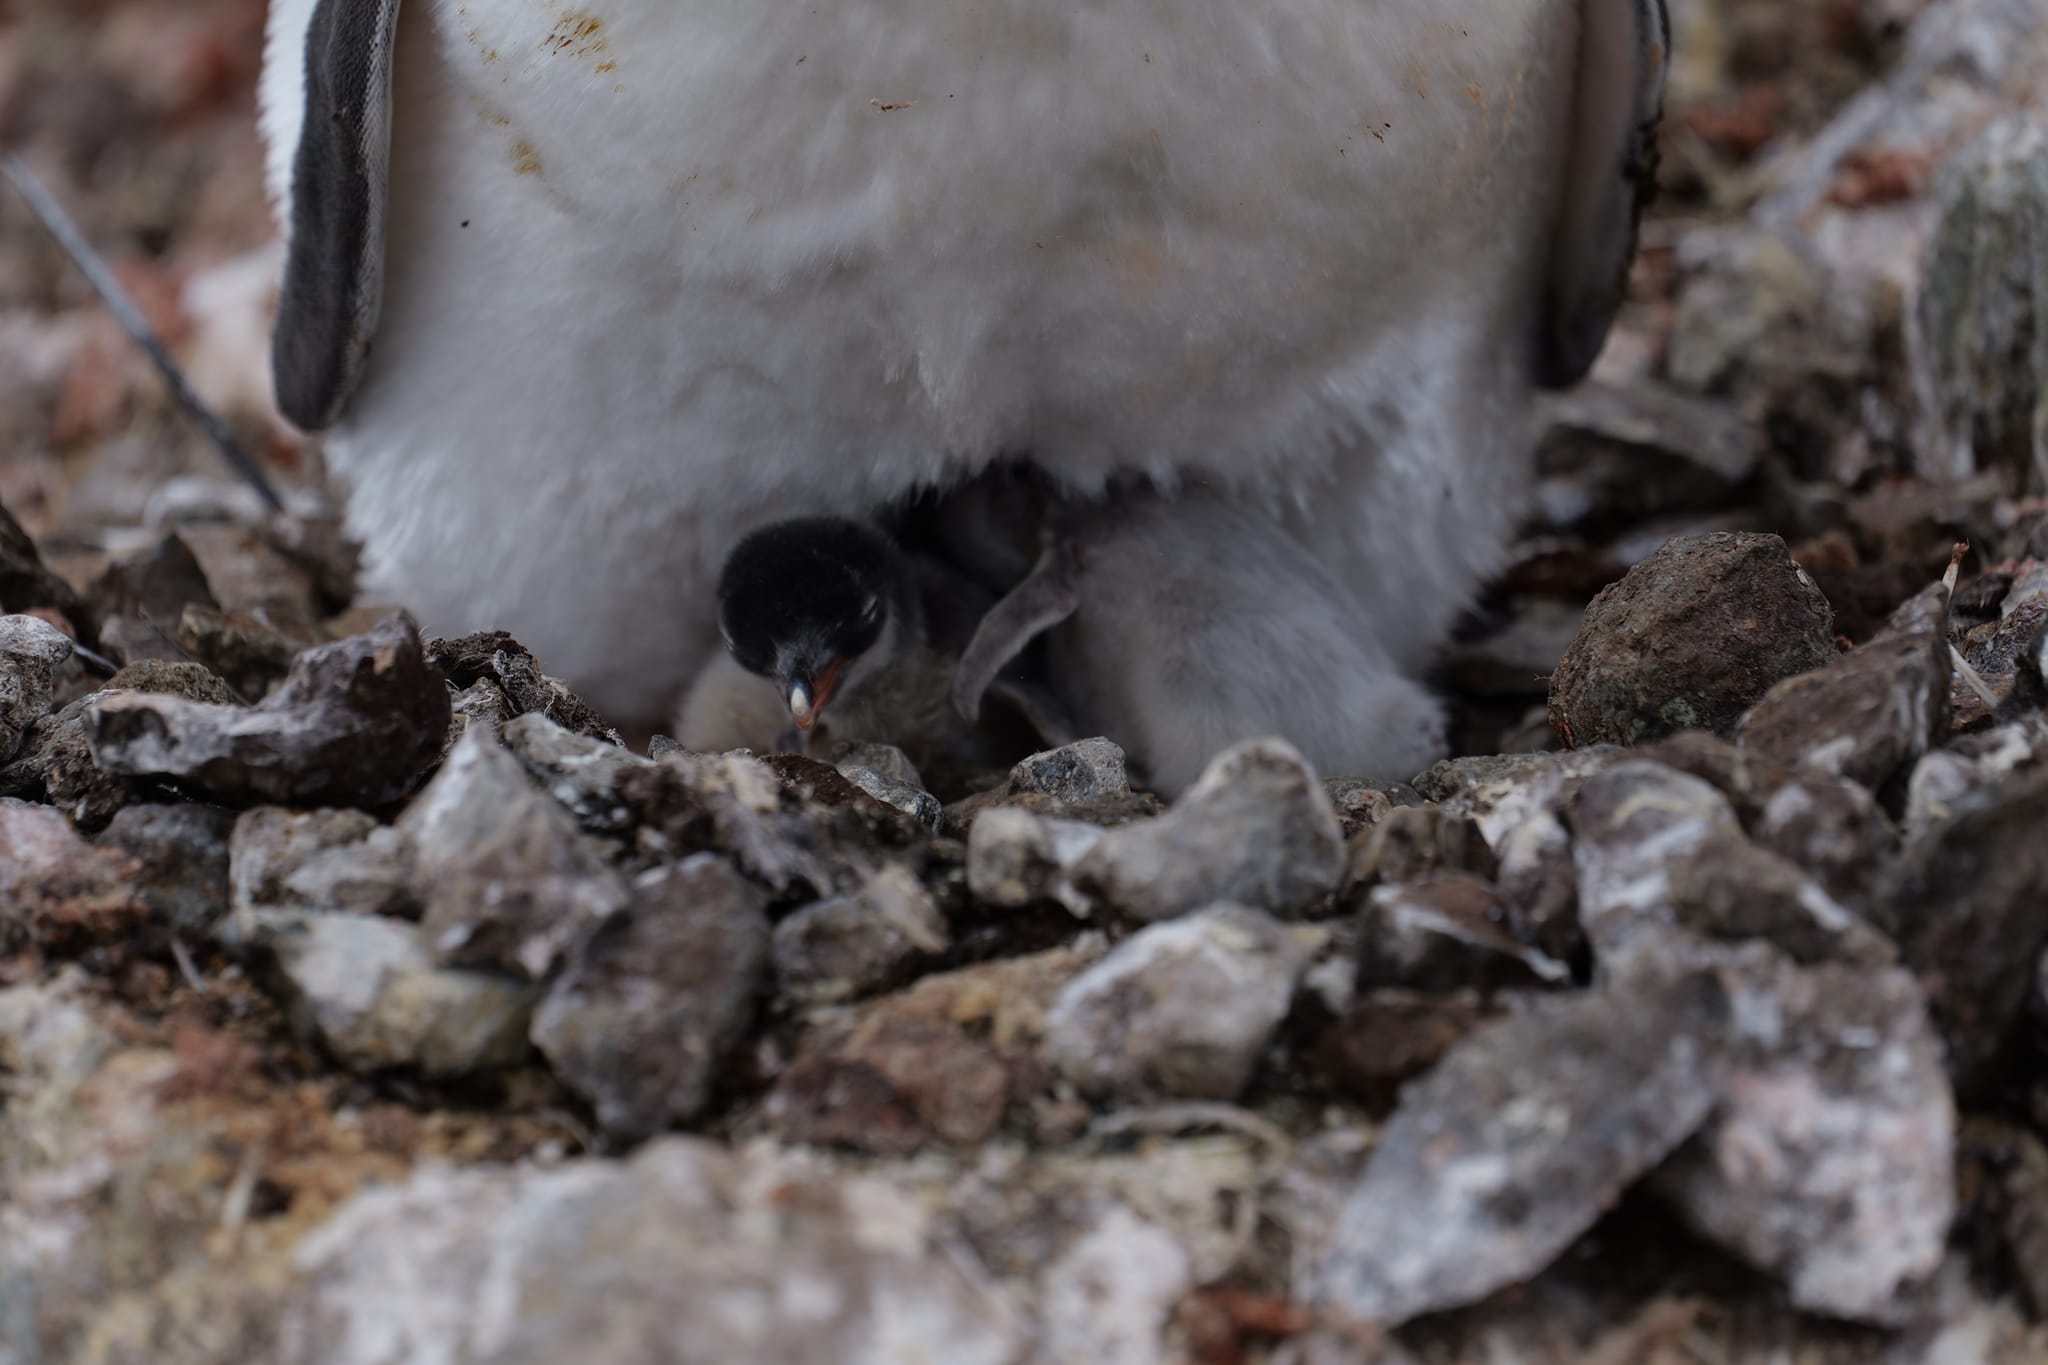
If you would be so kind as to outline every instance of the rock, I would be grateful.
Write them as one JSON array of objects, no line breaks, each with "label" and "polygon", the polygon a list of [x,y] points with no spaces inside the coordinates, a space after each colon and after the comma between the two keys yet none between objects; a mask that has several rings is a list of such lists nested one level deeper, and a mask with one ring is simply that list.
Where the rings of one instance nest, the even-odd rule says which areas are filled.
[{"label": "rock", "polygon": [[1695,511],[1716,505],[1754,472],[1759,457],[1755,428],[1730,406],[1646,381],[1622,386],[1595,380],[1561,395],[1550,410],[1550,426],[1537,448],[1538,499],[1546,524],[1557,530],[1607,529],[1663,514]]},{"label": "rock", "polygon": [[1998,469],[2020,493],[2048,493],[2048,361],[2039,340],[2048,327],[2048,117],[2029,110],[1996,121],[1942,169],[1938,190],[1940,213],[1924,265],[1924,285],[1914,306],[1912,361],[1930,467],[1955,474]]},{"label": "rock", "polygon": [[1103,906],[1145,922],[1166,919],[1224,900],[1283,915],[1297,914],[1337,888],[1345,865],[1342,838],[1335,813],[1315,777],[1293,748],[1278,740],[1243,743],[1219,756],[1174,806],[1162,816],[1107,830],[996,807],[978,816],[969,834],[969,884],[975,895],[994,905],[1018,906],[1053,898],[1080,915]]},{"label": "rock", "polygon": [[1044,1360],[1066,1362],[1117,1362],[1121,1365],[1169,1365],[1182,1357],[1166,1348],[1165,1330],[1179,1304],[1196,1287],[1190,1257],[1178,1238],[1120,1205],[1111,1205],[1045,1270],[1041,1290],[1041,1311],[1046,1327]]},{"label": "rock", "polygon": [[1310,1056],[1318,1076],[1336,1092],[1377,1112],[1389,1108],[1403,1085],[1428,1071],[1488,1017],[1488,1007],[1477,991],[1427,992],[1379,990],[1360,998],[1318,1037]]},{"label": "rock", "polygon": [[699,854],[674,868],[652,872],[634,882],[630,909],[599,927],[548,995],[533,1023],[532,1037],[563,1082],[590,1102],[600,1126],[615,1139],[636,1140],[699,1115],[709,1103],[723,1068],[749,1025],[771,952],[763,895],[716,855]]},{"label": "rock", "polygon": [[1723,1100],[1701,1135],[1676,1153],[1656,1175],[1654,1184],[1696,1230],[1785,1282],[1797,1307],[1840,1318],[1897,1325],[1914,1309],[1907,1290],[1932,1274],[1941,1261],[1955,1204],[1953,1138],[1955,1107],[1918,987],[1908,973],[1834,965],[1805,970],[1756,954],[1747,970],[1724,977],[1735,1003]]},{"label": "rock", "polygon": [[923,884],[905,869],[891,865],[878,870],[858,892],[813,903],[791,914],[775,927],[772,956],[782,994],[808,1003],[827,1003],[874,994],[899,982],[919,964],[947,951],[952,942],[946,921]]},{"label": "rock", "polygon": [[[849,768],[864,768],[893,783],[914,788],[925,788],[924,780],[909,756],[896,746],[878,742],[840,741],[832,747],[832,763],[844,773]],[[650,756],[660,757],[650,746]]]},{"label": "rock", "polygon": [[291,811],[268,806],[243,812],[235,822],[230,840],[229,897],[234,919],[225,929],[231,943],[245,941],[259,913],[286,911],[417,918],[420,910],[414,891],[411,849],[403,835],[354,810]]},{"label": "rock", "polygon": [[1105,738],[1092,738],[1026,757],[1012,768],[1008,781],[1009,794],[1037,793],[1075,807],[1129,794],[1125,751]]},{"label": "rock", "polygon": [[1892,944],[1873,927],[1832,898],[1801,871],[1799,866],[1734,834],[1718,830],[1670,861],[1667,893],[1676,924],[1705,939],[1735,942],[1758,939],[1769,943],[1798,963],[1843,962],[1870,968],[1888,966],[1897,958]]},{"label": "rock", "polygon": [[1876,793],[1947,733],[1949,725],[1950,649],[1947,637],[1947,586],[1937,582],[1896,611],[1884,631],[1824,668],[1780,682],[1740,721],[1738,745],[1760,760],[1792,767],[1806,766],[1847,777]]},{"label": "rock", "polygon": [[244,708],[132,693],[103,692],[86,711],[85,736],[96,764],[112,774],[177,778],[188,787],[222,803],[387,804],[405,796],[437,756],[449,721],[447,690],[424,656],[415,625],[401,612],[386,618],[365,635],[308,650],[295,660],[288,680],[260,705]]},{"label": "rock", "polygon": [[397,830],[410,841],[423,912],[422,928],[437,960],[447,965],[492,966],[535,980],[545,979],[598,924],[627,904],[626,888],[560,805],[533,785],[522,764],[483,729],[468,731],[433,780],[398,821]]},{"label": "rock", "polygon": [[1596,598],[1586,612],[1584,627],[1551,676],[1551,724],[1568,748],[1601,743],[1635,744],[1692,728],[1725,733],[1775,683],[1836,659],[1831,609],[1812,579],[1792,560],[1783,540],[1774,535],[1712,534],[1671,541]]},{"label": "rock", "polygon": [[304,1242],[296,1256],[300,1284],[281,1314],[281,1339],[305,1343],[280,1365],[372,1365],[399,1358],[532,1365],[578,1358],[643,1365],[667,1361],[757,1361],[799,1365],[918,1360],[960,1365],[1009,1365],[1027,1350],[1021,1316],[956,1238],[947,1237],[924,1204],[881,1179],[845,1173],[796,1156],[671,1137],[650,1144],[625,1161],[587,1160],[555,1168],[422,1169],[402,1183],[359,1194]]},{"label": "rock", "polygon": [[1144,929],[1075,979],[1060,994],[1046,1023],[1046,1056],[1083,1093],[1119,1101],[1159,1098],[1234,1100],[1248,1084],[1273,1033],[1289,1011],[1298,981],[1309,963],[1311,949],[1271,916],[1237,906],[1220,906]]},{"label": "rock", "polygon": [[325,1046],[345,1067],[367,1073],[389,1068],[417,1068],[428,1076],[450,1078],[519,1063],[527,1053],[527,1029],[539,993],[534,987],[496,973],[436,967],[414,925],[382,917],[335,913],[260,912],[248,920],[243,942],[266,963],[297,1031]]},{"label": "rock", "polygon": [[1658,981],[1629,992],[1571,995],[1542,1000],[1526,1013],[1481,1026],[1426,1077],[1409,1085],[1357,1184],[1344,1199],[1332,1240],[1314,1273],[1316,1299],[1339,1312],[1389,1327],[1426,1313],[1470,1304],[1542,1271],[1643,1175],[1702,1127],[1716,1102],[1714,1037],[1726,1007],[1717,984],[1695,976],[1678,982]]},{"label": "rock", "polygon": [[200,564],[185,541],[178,534],[164,536],[143,554],[109,567],[88,587],[87,598],[94,616],[101,622],[106,642],[121,663],[178,658],[178,646],[172,634],[188,602],[214,608],[218,605]]},{"label": "rock", "polygon": [[176,932],[204,938],[229,908],[230,835],[236,823],[235,813],[203,805],[134,805],[121,810],[93,841],[98,847],[117,849],[134,859],[138,867],[136,889],[154,921]]},{"label": "rock", "polygon": [[1969,631],[1961,648],[1965,667],[1956,668],[1950,691],[1951,725],[1957,732],[1983,728],[2039,712],[2048,700],[2038,665],[2044,643],[2048,641],[2048,600],[2027,604],[1995,621]]},{"label": "rock", "polygon": [[[524,763],[528,771],[554,799],[570,810],[587,831],[616,834],[637,824],[636,811],[617,794],[626,772],[651,766],[651,762],[617,744],[568,730],[536,711],[505,719],[500,733],[506,748]],[[479,682],[475,688],[490,688],[489,682]]]},{"label": "rock", "polygon": [[19,938],[69,953],[97,944],[118,944],[127,940],[147,918],[148,907],[134,887],[141,868],[132,857],[116,848],[93,848],[54,810],[0,797],[0,947],[11,948]]},{"label": "rock", "polygon": [[846,1147],[883,1155],[902,1155],[934,1143],[963,1145],[981,1142],[996,1130],[1015,1099],[1024,1099],[1051,1079],[1037,1050],[1054,1002],[1063,988],[1100,955],[1100,944],[1086,943],[922,978],[909,988],[864,1004],[845,1018],[822,1018],[805,1034],[794,1061],[781,1075],[763,1110],[772,1128],[786,1141]]},{"label": "rock", "polygon": [[1351,842],[1348,871],[1351,885],[1362,888],[1410,883],[1444,873],[1467,873],[1488,878],[1499,864],[1477,821],[1468,815],[1448,812],[1440,805],[1394,807]]},{"label": "rock", "polygon": [[1956,1222],[1959,1238],[1965,1238],[1978,1271],[1993,1283],[2017,1283],[2022,1299],[2036,1321],[2048,1314],[2048,1148],[2029,1130],[1994,1118],[1966,1118],[1957,1135],[1959,1197],[1963,1206]]},{"label": "rock", "polygon": [[1948,747],[1925,754],[1913,768],[1907,787],[1905,823],[1909,833],[1952,819],[1963,810],[1995,801],[2008,780],[2048,766],[2048,717],[2037,716],[1955,739]]},{"label": "rock", "polygon": [[1364,920],[1358,984],[1364,991],[1389,986],[1425,991],[1449,991],[1468,988],[1487,993],[1507,987],[1540,988],[1570,983],[1570,966],[1517,939],[1509,927],[1513,919],[1497,887],[1470,875],[1446,874],[1404,885],[1384,885],[1371,892]]},{"label": "rock", "polygon": [[680,742],[670,736],[657,734],[650,739],[648,747],[648,757],[652,760],[658,762],[672,755],[684,754],[689,752]]},{"label": "rock", "polygon": [[71,641],[51,625],[36,617],[23,615],[0,616],[0,764],[12,759],[30,727],[50,712],[54,672],[73,653]]},{"label": "rock", "polygon": [[1979,1095],[1995,1084],[2048,937],[2048,900],[2040,892],[2048,883],[2048,778],[2038,774],[2021,778],[1910,837],[1896,862],[1884,873],[1879,890],[1880,922],[1898,942],[1902,961],[1925,982],[1930,1011],[1947,1046],[1952,1078],[1965,1097]]},{"label": "rock", "polygon": [[1874,879],[1898,847],[1898,834],[1883,809],[1866,789],[1848,780],[1809,769],[1786,774],[1773,785],[1766,784],[1767,796],[1749,827],[1756,844],[1786,860],[1812,878],[1829,896],[1860,912],[1867,904]]},{"label": "rock", "polygon": [[187,603],[177,619],[175,638],[179,647],[222,678],[243,700],[260,700],[282,683],[305,644],[244,613],[226,611],[199,603]]},{"label": "rock", "polygon": [[538,713],[570,732],[621,746],[617,732],[605,724],[595,711],[558,680],[543,675],[535,658],[506,632],[485,632],[452,639],[432,639],[425,644],[429,658],[457,689],[467,689],[483,679],[494,683],[507,699],[516,715]]},{"label": "rock", "polygon": [[872,769],[852,764],[842,763],[837,766],[839,772],[861,790],[878,801],[907,815],[926,831],[936,834],[943,828],[946,819],[944,807],[937,797],[917,786],[896,781]]},{"label": "rock", "polygon": [[1579,919],[1605,973],[1630,970],[1643,953],[1656,953],[1679,920],[1671,883],[1674,867],[1697,852],[1743,837],[1733,807],[1719,791],[1703,780],[1645,760],[1629,760],[1587,779],[1571,803],[1572,848],[1580,894]]},{"label": "rock", "polygon": [[202,664],[184,660],[168,660],[149,658],[131,662],[114,674],[106,683],[106,691],[132,691],[214,705],[230,706],[239,704],[233,692],[223,680]]}]

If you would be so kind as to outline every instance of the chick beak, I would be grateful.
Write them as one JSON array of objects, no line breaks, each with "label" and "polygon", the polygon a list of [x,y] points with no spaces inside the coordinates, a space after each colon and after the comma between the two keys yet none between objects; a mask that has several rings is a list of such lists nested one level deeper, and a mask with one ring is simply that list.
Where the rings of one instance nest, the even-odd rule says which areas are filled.
[{"label": "chick beak", "polygon": [[800,730],[808,731],[816,725],[836,691],[844,664],[844,659],[835,659],[814,673],[801,668],[794,670],[784,681],[784,695],[793,721]]}]

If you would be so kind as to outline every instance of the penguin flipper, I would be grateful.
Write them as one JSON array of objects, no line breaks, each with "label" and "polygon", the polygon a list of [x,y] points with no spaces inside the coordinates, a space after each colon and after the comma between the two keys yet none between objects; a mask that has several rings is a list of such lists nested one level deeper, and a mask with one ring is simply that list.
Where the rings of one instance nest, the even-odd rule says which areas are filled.
[{"label": "penguin flipper", "polygon": [[304,51],[304,115],[292,164],[286,260],[272,345],[272,368],[280,411],[300,429],[317,430],[333,425],[357,384],[379,316],[383,278],[394,49],[400,0],[318,0],[307,28]]},{"label": "penguin flipper", "polygon": [[1623,298],[1642,213],[1654,191],[1657,156],[1656,132],[1661,116],[1671,33],[1665,0],[1580,0],[1580,32],[1562,175],[1563,189],[1548,262],[1536,345],[1535,376],[1544,387],[1565,388],[1583,378],[1596,359]]},{"label": "penguin flipper", "polygon": [[982,701],[1002,670],[1039,635],[1071,616],[1079,605],[1074,554],[1070,545],[1060,542],[1049,546],[1035,569],[1006,596],[996,603],[983,617],[956,666],[952,700],[959,714],[970,723],[978,722]]}]

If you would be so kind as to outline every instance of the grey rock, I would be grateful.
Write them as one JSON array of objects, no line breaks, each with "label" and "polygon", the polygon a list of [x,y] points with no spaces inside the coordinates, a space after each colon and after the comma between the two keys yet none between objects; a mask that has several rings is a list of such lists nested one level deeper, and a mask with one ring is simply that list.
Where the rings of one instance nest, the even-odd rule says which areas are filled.
[{"label": "grey rock", "polygon": [[405,796],[436,757],[449,724],[449,702],[441,679],[425,658],[415,625],[401,612],[386,618],[362,636],[305,651],[294,663],[286,683],[256,707],[226,706],[144,694],[104,692],[87,708],[84,731],[95,763],[112,774],[175,777],[193,790],[225,803],[386,804]]},{"label": "grey rock", "polygon": [[1471,1304],[1542,1271],[1619,1198],[1621,1192],[1699,1130],[1716,1104],[1714,1037],[1727,1004],[1715,982],[1697,976],[1649,982],[1627,992],[1546,997],[1525,1013],[1481,1026],[1427,1076],[1409,1085],[1359,1180],[1344,1199],[1333,1235],[1314,1272],[1314,1297],[1337,1311],[1390,1327],[1425,1313]]},{"label": "grey rock", "polygon": [[2040,712],[2048,697],[2048,689],[2044,689],[2039,661],[2048,638],[2048,600],[2028,603],[1994,621],[1969,631],[1959,649],[1964,664],[1955,669],[1950,698],[1953,729],[1960,731],[1985,728]]},{"label": "grey rock", "polygon": [[417,917],[410,846],[402,835],[360,811],[327,809],[301,812],[261,806],[239,815],[230,838],[230,903],[234,918],[222,928],[230,943],[245,942],[259,914],[294,911]]},{"label": "grey rock", "polygon": [[1096,825],[1041,816],[1019,808],[996,806],[976,816],[970,831],[967,870],[969,889],[978,900],[1003,908],[1022,908],[1042,901],[1056,902],[1078,917],[1088,917],[1095,910],[1095,900],[1073,882],[1072,871],[1108,832]]},{"label": "grey rock", "polygon": [[1471,989],[1488,992],[1506,987],[1547,987],[1570,983],[1571,967],[1515,936],[1511,929],[1512,916],[1498,888],[1473,876],[1449,874],[1401,885],[1384,885],[1370,893],[1364,920],[1357,984],[1364,990],[1391,987],[1428,991]]},{"label": "grey rock", "polygon": [[455,1077],[518,1063],[526,1054],[528,1025],[539,994],[537,988],[496,973],[436,967],[414,925],[378,916],[289,911],[257,913],[247,921],[244,943],[266,963],[266,972],[276,983],[296,1029],[319,1042],[347,1067],[366,1073],[393,1067],[416,1068],[433,1077]]},{"label": "grey rock", "polygon": [[1864,967],[1884,967],[1896,961],[1896,950],[1880,931],[1832,898],[1794,863],[1737,835],[1717,831],[1670,862],[1668,891],[1675,921],[1688,932],[1710,940],[1767,942],[1798,963],[1842,962]]},{"label": "grey rock", "polygon": [[1810,1311],[1858,1321],[1899,1324],[1914,1311],[1910,1291],[1941,1263],[1954,1207],[1954,1101],[1918,986],[1908,972],[1833,965],[1801,970],[1767,954],[1752,954],[1742,970],[1723,974],[1734,1002],[1722,1101],[1705,1129],[1659,1170],[1654,1185],[1698,1231],[1785,1282],[1795,1305]]},{"label": "grey rock", "polygon": [[1832,897],[1854,909],[1866,906],[1874,878],[1898,848],[1898,834],[1886,812],[1868,791],[1852,781],[1811,770],[1796,770],[1765,786],[1762,806],[1748,823],[1754,842],[1802,870]]},{"label": "grey rock", "polygon": [[648,758],[658,762],[671,755],[683,754],[688,752],[680,742],[670,736],[657,734],[651,737],[648,748]]},{"label": "grey rock", "polygon": [[0,797],[0,950],[12,951],[24,935],[31,943],[72,953],[98,946],[125,947],[149,913],[135,885],[140,870],[134,860],[117,848],[96,848],[85,841],[60,812],[47,807]]},{"label": "grey rock", "polygon": [[1936,582],[1900,608],[1879,635],[1823,668],[1779,683],[1743,718],[1737,735],[1740,748],[1763,761],[1791,767],[1809,767],[1850,778],[1876,793],[1948,733],[1951,668],[1947,629],[1948,586]]},{"label": "grey rock", "polygon": [[427,655],[457,690],[465,690],[487,679],[504,695],[514,715],[537,713],[578,734],[617,745],[622,744],[617,732],[561,681],[543,674],[535,657],[507,633],[493,631],[456,638],[437,638],[426,642]]},{"label": "grey rock", "polygon": [[2048,884],[2048,776],[2036,774],[2013,780],[1993,794],[1912,835],[1879,884],[1880,922],[1899,943],[1902,961],[1926,983],[1930,1011],[1948,1047],[1952,1079],[1967,1098],[1995,1086],[2044,946],[2048,948],[2048,900],[2040,889]]},{"label": "grey rock", "polygon": [[55,670],[72,655],[72,643],[57,629],[33,615],[0,615],[0,764],[12,759],[30,727],[50,712]]},{"label": "grey rock", "polygon": [[78,593],[63,579],[46,567],[31,537],[5,508],[0,506],[0,610],[16,613],[45,608],[59,613],[87,644],[97,643],[92,616]]},{"label": "grey rock", "polygon": [[1130,792],[1124,750],[1106,738],[1093,738],[1029,756],[1015,765],[1009,774],[1008,789],[1012,794],[1038,793],[1070,805],[1085,805],[1092,802],[1126,795]]},{"label": "grey rock", "polygon": [[[539,712],[530,712],[504,721],[501,732],[505,747],[525,764],[528,771],[554,799],[570,810],[584,828],[595,832],[616,833],[631,828],[637,819],[633,808],[619,797],[620,784],[629,770],[650,767],[652,762],[616,744],[565,729]],[[476,687],[490,686],[482,681]]]},{"label": "grey rock", "polygon": [[304,643],[269,627],[253,616],[193,602],[186,604],[177,620],[175,638],[179,647],[218,676],[244,700],[260,700],[284,681],[295,659],[306,647]]},{"label": "grey rock", "polygon": [[1550,425],[1537,450],[1538,501],[1549,527],[1568,530],[1636,522],[1646,517],[1713,506],[1752,474],[1759,459],[1755,428],[1729,405],[1646,381],[1623,386],[1595,380],[1562,395],[1550,408]]},{"label": "grey rock", "polygon": [[907,754],[894,745],[873,742],[843,741],[832,746],[832,762],[844,772],[849,767],[866,769],[891,782],[913,788],[925,788],[924,779]]},{"label": "grey rock", "polygon": [[1285,926],[1266,914],[1236,906],[1218,906],[1140,931],[1066,986],[1047,1018],[1045,1046],[1048,1060],[1084,1093],[1121,1100],[1155,1097],[1232,1100],[1245,1088],[1277,1026],[1285,1018],[1313,950]]},{"label": "grey rock", "polygon": [[1966,809],[1994,802],[2008,780],[2048,766],[2048,717],[2036,716],[1957,739],[1948,747],[1925,754],[1914,767],[1907,786],[1905,825],[1910,834],[1949,820]]},{"label": "grey rock", "polygon": [[1433,805],[1393,807],[1351,842],[1348,872],[1351,883],[1360,888],[1408,883],[1444,873],[1469,873],[1483,877],[1491,876],[1498,862],[1477,821],[1467,814],[1447,812],[1442,806]]},{"label": "grey rock", "polygon": [[1937,190],[1941,210],[1924,265],[1924,283],[1915,305],[1913,368],[1933,466],[1946,471],[1999,470],[2022,493],[2048,492],[2048,358],[2039,341],[2048,330],[2048,117],[2030,110],[1998,120],[1944,167]]},{"label": "grey rock", "polygon": [[1586,611],[1584,628],[1556,666],[1550,686],[1551,724],[1568,748],[1607,742],[1635,744],[1692,728],[1726,732],[1779,680],[1826,665],[1836,658],[1832,611],[1812,579],[1792,560],[1783,540],[1774,535],[1714,534],[1672,540],[1597,597]]},{"label": "grey rock", "polygon": [[775,972],[782,994],[803,1002],[820,1004],[862,997],[894,985],[917,965],[945,952],[953,942],[945,919],[921,882],[906,869],[892,865],[878,869],[858,891],[816,902],[789,915],[776,926],[773,938]]},{"label": "grey rock", "polygon": [[473,726],[500,731],[517,713],[500,688],[488,678],[483,678],[451,694],[451,725],[443,746],[442,759],[446,757],[467,730]]},{"label": "grey rock", "polygon": [[433,780],[401,817],[396,828],[411,842],[427,940],[438,960],[449,965],[489,965],[537,980],[550,975],[575,945],[627,902],[626,887],[564,809],[529,780],[525,767],[485,729],[468,730]]},{"label": "grey rock", "polygon": [[837,765],[840,773],[869,796],[907,815],[926,831],[936,834],[943,828],[946,818],[944,806],[934,795],[918,786],[898,781],[876,770],[855,764],[842,762]]},{"label": "grey rock", "polygon": [[139,870],[135,887],[155,921],[183,934],[205,936],[229,908],[230,835],[237,821],[234,812],[197,805],[134,805],[117,812],[109,826],[93,838],[96,846],[117,848],[136,860]]},{"label": "grey rock", "polygon": [[1575,795],[1570,812],[1582,927],[1606,972],[1625,972],[1643,952],[1655,952],[1679,921],[1671,882],[1674,865],[1700,850],[1743,836],[1733,808],[1720,791],[1701,779],[1646,760],[1629,760],[1587,779]]},{"label": "grey rock", "polygon": [[880,1180],[774,1152],[673,1137],[649,1144],[626,1161],[586,1160],[555,1168],[419,1169],[405,1182],[357,1195],[301,1245],[298,1288],[283,1310],[284,1339],[302,1344],[278,1365],[380,1365],[397,1357],[520,1365],[587,1359],[629,1365],[751,1360],[796,1365],[919,1360],[959,1365],[1012,1365],[1027,1349],[1022,1313],[913,1195]]},{"label": "grey rock", "polygon": [[770,959],[770,934],[762,894],[716,855],[699,854],[672,869],[658,869],[635,881],[630,911],[608,922],[580,949],[573,964],[553,986],[533,1022],[532,1037],[563,1082],[590,1102],[600,1125],[614,1138],[637,1139],[697,1116],[708,1104],[722,1069],[748,1028]]}]

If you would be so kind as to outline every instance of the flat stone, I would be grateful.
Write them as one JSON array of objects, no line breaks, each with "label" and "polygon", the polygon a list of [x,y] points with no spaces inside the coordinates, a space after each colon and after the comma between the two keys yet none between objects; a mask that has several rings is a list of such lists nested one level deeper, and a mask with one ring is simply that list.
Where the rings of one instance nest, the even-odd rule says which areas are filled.
[{"label": "flat stone", "polygon": [[839,773],[869,796],[908,816],[922,828],[934,834],[942,831],[946,819],[944,807],[936,796],[916,785],[900,782],[870,768],[843,762],[837,765]]},{"label": "flat stone", "polygon": [[1015,765],[1009,774],[1008,789],[1011,794],[1037,793],[1070,805],[1085,805],[1092,802],[1125,796],[1130,792],[1124,751],[1110,740],[1097,737],[1031,755]]},{"label": "flat stone", "polygon": [[891,987],[923,963],[945,952],[953,942],[945,919],[923,884],[909,870],[892,865],[877,870],[859,891],[813,903],[790,914],[776,926],[773,939],[775,974],[783,995],[801,1002],[820,1004],[863,997]]},{"label": "flat stone", "polygon": [[1702,1127],[1716,1103],[1714,1037],[1726,1004],[1714,983],[1693,978],[1649,984],[1635,991],[1547,997],[1528,1011],[1481,1026],[1426,1077],[1409,1085],[1356,1185],[1343,1201],[1332,1240],[1314,1270],[1314,1298],[1337,1312],[1391,1327],[1423,1314],[1471,1304],[1541,1272],[1618,1200],[1622,1192]]},{"label": "flat stone", "polygon": [[502,974],[437,967],[413,925],[384,917],[310,912],[262,912],[251,919],[243,942],[266,962],[296,1030],[326,1047],[345,1067],[361,1072],[413,1067],[430,1076],[455,1077],[519,1063],[526,1055],[528,1026],[539,990]]},{"label": "flat stone", "polygon": [[612,1137],[632,1141],[698,1116],[709,1103],[721,1073],[751,1021],[771,955],[764,895],[715,855],[699,854],[673,868],[653,871],[634,882],[630,907],[598,929],[550,991],[533,1023],[532,1037],[563,1082],[590,1102],[601,1127]]},{"label": "flat stone", "polygon": [[1551,676],[1551,724],[1568,748],[1601,743],[1637,744],[1686,729],[1726,732],[1778,681],[1831,663],[1836,657],[1832,612],[1816,584],[1792,559],[1783,540],[1774,535],[1724,533],[1673,539],[1596,598],[1586,611],[1584,627]]},{"label": "flat stone", "polygon": [[436,959],[447,965],[492,966],[535,980],[546,978],[597,925],[627,904],[627,889],[563,807],[533,784],[524,765],[483,728],[467,732],[438,773],[395,826],[410,843],[423,912],[422,926]]},{"label": "flat stone", "polygon": [[402,612],[386,618],[365,635],[307,650],[296,659],[286,682],[258,706],[244,708],[139,693],[103,692],[85,711],[85,736],[95,763],[111,774],[176,778],[192,790],[227,804],[383,805],[404,797],[438,755],[449,717],[447,692],[438,674],[426,661],[415,625]]},{"label": "flat stone", "polygon": [[1155,1098],[1234,1100],[1248,1083],[1273,1034],[1288,1013],[1311,948],[1271,916],[1239,907],[1220,906],[1147,928],[1123,943],[1062,990],[1046,1022],[1046,1054],[1054,1066],[1086,1094],[1121,1101]]}]

